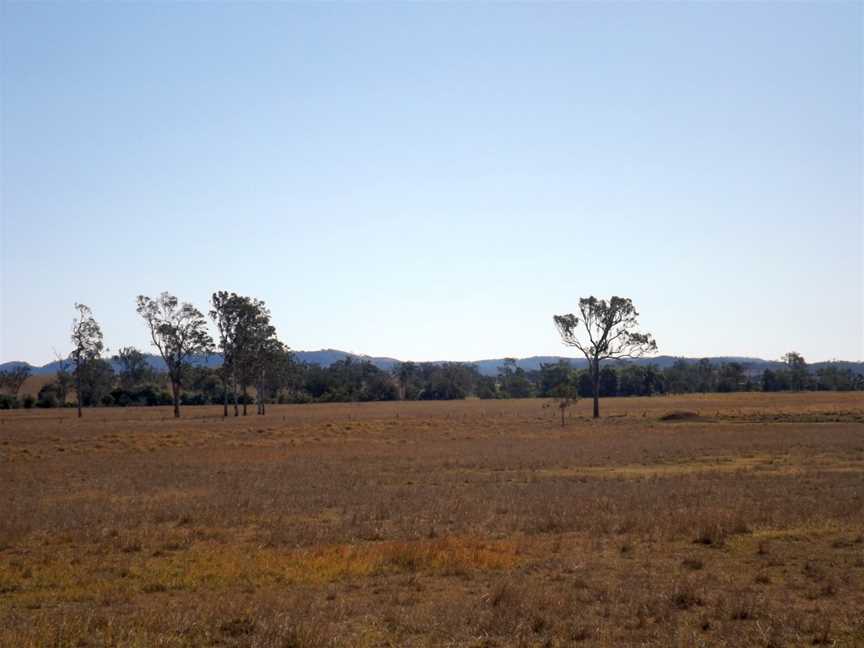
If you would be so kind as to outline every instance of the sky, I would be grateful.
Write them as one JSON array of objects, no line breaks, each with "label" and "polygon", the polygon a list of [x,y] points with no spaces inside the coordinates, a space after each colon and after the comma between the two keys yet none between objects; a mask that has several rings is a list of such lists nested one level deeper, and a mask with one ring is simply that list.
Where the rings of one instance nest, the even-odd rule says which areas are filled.
[{"label": "sky", "polygon": [[282,340],[298,351],[328,348],[414,360],[462,360],[542,354],[576,355],[561,344],[551,316],[576,310],[580,296],[630,296],[663,355],[778,357],[794,349],[810,361],[864,359],[862,188],[864,89],[861,3],[233,3],[22,3],[3,0],[0,125],[0,359],[43,364],[68,351],[74,302],[90,305],[112,351],[127,344],[150,350],[134,297],[167,291],[207,312],[210,294],[223,289],[264,299]]}]

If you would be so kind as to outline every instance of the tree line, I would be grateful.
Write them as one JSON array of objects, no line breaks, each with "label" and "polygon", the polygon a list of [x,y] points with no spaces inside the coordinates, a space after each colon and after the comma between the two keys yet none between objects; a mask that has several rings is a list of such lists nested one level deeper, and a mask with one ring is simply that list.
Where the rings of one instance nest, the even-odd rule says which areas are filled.
[{"label": "tree line", "polygon": [[[616,297],[608,301],[592,297],[580,300],[580,315],[555,316],[554,322],[564,343],[579,349],[587,359],[587,368],[577,368],[565,359],[529,371],[518,366],[515,359],[505,359],[494,377],[482,374],[474,364],[453,362],[431,363],[403,362],[386,371],[365,360],[349,357],[325,367],[298,361],[288,346],[279,340],[266,303],[254,298],[220,290],[212,295],[207,315],[166,292],[155,298],[140,295],[135,305],[167,370],[161,374],[151,369],[145,352],[126,346],[106,358],[101,328],[87,305],[76,304],[70,335],[73,350],[65,357],[58,356],[58,374],[35,396],[17,397],[30,369],[22,366],[0,373],[0,407],[65,407],[73,392],[80,417],[84,407],[173,405],[174,415],[179,417],[181,405],[222,405],[222,416],[248,414],[250,404],[262,415],[268,403],[292,403],[409,400],[498,399],[543,397],[557,399],[563,410],[578,398],[591,398],[599,417],[599,398],[707,392],[831,390],[840,391],[864,389],[864,377],[840,365],[830,364],[812,372],[801,355],[792,351],[782,358],[783,367],[755,373],[745,364],[734,362],[715,364],[706,359],[696,362],[681,360],[666,368],[626,361],[657,349],[652,336],[636,331],[638,314],[629,299]],[[195,366],[193,359],[219,351],[223,359],[220,367]],[[215,340],[208,332],[208,317],[216,330]]]}]

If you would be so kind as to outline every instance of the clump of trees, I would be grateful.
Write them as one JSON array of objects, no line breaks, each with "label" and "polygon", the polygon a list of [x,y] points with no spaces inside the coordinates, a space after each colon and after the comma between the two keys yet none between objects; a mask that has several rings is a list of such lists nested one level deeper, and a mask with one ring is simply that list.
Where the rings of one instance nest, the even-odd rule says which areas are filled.
[{"label": "clump of trees", "polygon": [[263,301],[222,291],[212,294],[210,316],[216,326],[219,336],[218,345],[222,355],[223,363],[219,372],[222,385],[223,399],[223,416],[228,416],[229,391],[232,397],[235,416],[239,415],[238,406],[238,386],[245,416],[249,401],[248,388],[253,384],[259,396],[256,400],[258,414],[265,414],[266,394],[277,392],[290,360],[289,348],[278,340],[275,328],[271,322],[271,313]]}]

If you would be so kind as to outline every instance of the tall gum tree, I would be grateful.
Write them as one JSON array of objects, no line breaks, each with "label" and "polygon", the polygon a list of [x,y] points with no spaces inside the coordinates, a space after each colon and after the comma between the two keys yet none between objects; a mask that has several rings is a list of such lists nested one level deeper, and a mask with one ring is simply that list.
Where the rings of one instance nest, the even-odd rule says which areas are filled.
[{"label": "tall gum tree", "polygon": [[180,418],[180,397],[184,371],[193,356],[210,353],[213,348],[213,342],[207,330],[207,323],[204,315],[189,303],[180,303],[175,296],[164,291],[157,300],[143,295],[137,296],[137,311],[148,325],[152,343],[158,350],[167,367],[171,383],[175,418]]},{"label": "tall gum tree", "polygon": [[100,326],[93,317],[91,309],[83,304],[76,303],[75,308],[79,313],[73,320],[70,338],[73,348],[70,355],[76,387],[77,409],[78,418],[82,417],[82,380],[83,374],[89,364],[98,359],[103,351],[103,336]]},{"label": "tall gum tree", "polygon": [[248,299],[226,291],[216,291],[211,298],[211,309],[209,314],[217,329],[219,337],[218,344],[223,356],[223,362],[220,370],[223,386],[223,417],[228,417],[228,401],[229,385],[233,396],[234,416],[238,416],[236,364],[240,331],[239,332],[241,314]]},{"label": "tall gum tree", "polygon": [[[249,399],[247,388],[253,386],[257,389],[263,389],[262,384],[268,369],[274,358],[282,349],[276,338],[275,328],[271,325],[271,314],[264,301],[253,298],[243,297],[244,302],[239,311],[234,361],[243,399],[243,415],[246,416]],[[258,414],[262,413],[261,402],[264,394],[257,394]]]},{"label": "tall gum tree", "polygon": [[600,361],[606,360],[637,358],[656,351],[657,345],[651,334],[638,331],[638,314],[630,298],[614,296],[608,301],[591,296],[579,300],[580,317],[574,314],[554,315],[553,319],[564,344],[576,348],[583,353],[588,362],[592,388],[593,402],[593,418],[599,418]]}]

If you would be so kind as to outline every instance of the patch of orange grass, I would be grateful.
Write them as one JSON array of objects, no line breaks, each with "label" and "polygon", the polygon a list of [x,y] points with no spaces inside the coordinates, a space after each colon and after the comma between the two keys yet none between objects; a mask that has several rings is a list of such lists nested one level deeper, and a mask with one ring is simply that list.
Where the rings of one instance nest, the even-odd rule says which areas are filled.
[{"label": "patch of orange grass", "polygon": [[196,543],[182,551],[150,553],[139,549],[134,554],[83,556],[62,548],[36,562],[27,575],[8,564],[0,564],[0,592],[21,604],[66,601],[98,600],[106,596],[125,597],[140,592],[215,590],[229,589],[240,583],[263,586],[283,584],[319,584],[383,574],[418,573],[433,575],[449,575],[473,572],[510,569],[521,563],[517,542],[513,540],[482,541],[474,538],[446,537],[439,539],[342,544],[290,551],[283,551],[273,548],[254,548],[244,543]]},{"label": "patch of orange grass", "polygon": [[[239,571],[248,574],[268,574],[280,581],[318,583],[377,574],[411,572],[434,574],[448,574],[513,568],[520,560],[516,542],[511,540],[487,541],[453,536],[429,540],[391,541],[354,544],[340,544],[299,550],[287,553],[272,549],[260,549],[250,558],[255,565],[249,565],[244,557],[237,566]],[[215,563],[223,565],[218,571],[224,573],[234,571],[230,568],[226,569],[223,561],[217,559]],[[213,565],[213,556],[208,553],[207,561]],[[235,552],[231,558],[241,558]]]},{"label": "patch of orange grass", "polygon": [[519,560],[516,543],[512,541],[483,541],[467,538],[446,537],[438,539],[421,541],[395,541],[353,545],[343,545],[311,550],[298,557],[298,566],[317,574],[356,575],[366,575],[376,573],[409,571],[413,572],[450,573],[467,571],[507,569],[515,566]]}]

